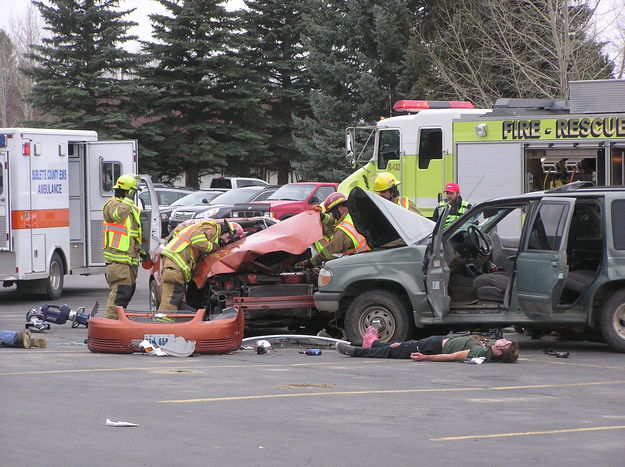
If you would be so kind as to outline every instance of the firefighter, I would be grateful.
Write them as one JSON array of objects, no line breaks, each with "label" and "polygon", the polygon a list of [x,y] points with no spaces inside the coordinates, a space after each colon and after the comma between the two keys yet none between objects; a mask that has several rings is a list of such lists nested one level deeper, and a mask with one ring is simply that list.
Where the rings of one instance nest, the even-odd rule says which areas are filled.
[{"label": "firefighter", "polygon": [[337,204],[337,199],[342,199],[346,198],[342,194],[337,198],[337,194],[333,193],[326,198],[322,203],[313,207],[313,210],[319,212],[322,229],[322,238],[314,243],[313,247],[317,253],[319,252],[328,245],[334,233],[334,231],[338,224],[337,222],[337,218],[331,213],[333,209]]},{"label": "firefighter", "polygon": [[178,226],[174,231],[174,235],[161,252],[162,266],[161,286],[162,290],[159,311],[174,311],[179,309],[186,292],[186,284],[190,281],[197,262],[201,256],[212,253],[221,247],[244,236],[243,228],[237,223],[224,221],[220,224],[214,221],[208,220],[190,224]]},{"label": "firefighter", "polygon": [[374,191],[382,197],[417,214],[421,215],[421,213],[416,206],[414,202],[410,201],[407,197],[399,197],[398,185],[402,182],[398,181],[394,175],[388,172],[381,172],[376,177],[374,184]]},{"label": "firefighter", "polygon": [[105,203],[102,210],[103,214],[104,258],[106,264],[105,271],[106,279],[110,289],[105,317],[111,319],[117,319],[116,306],[127,307],[135,291],[138,268],[139,258],[148,259],[146,252],[141,249],[142,233],[139,208],[134,204],[134,196],[138,188],[138,177],[132,174],[125,174],[120,176],[114,186],[114,196]]},{"label": "firefighter", "polygon": [[335,192],[329,195],[323,203],[327,210],[327,213],[332,215],[337,221],[331,238],[328,244],[319,253],[308,260],[298,263],[299,266],[319,266],[322,262],[330,260],[342,254],[347,254],[358,253],[369,250],[365,238],[355,229],[346,203],[348,198],[342,193]]},{"label": "firefighter", "polygon": [[460,194],[460,186],[456,183],[449,183],[445,186],[444,191],[446,196],[446,200],[441,202],[434,211],[432,218],[435,221],[437,221],[448,203],[451,207],[448,213],[447,217],[444,221],[444,227],[446,228],[454,222],[460,216],[470,209],[471,205],[463,200]]}]

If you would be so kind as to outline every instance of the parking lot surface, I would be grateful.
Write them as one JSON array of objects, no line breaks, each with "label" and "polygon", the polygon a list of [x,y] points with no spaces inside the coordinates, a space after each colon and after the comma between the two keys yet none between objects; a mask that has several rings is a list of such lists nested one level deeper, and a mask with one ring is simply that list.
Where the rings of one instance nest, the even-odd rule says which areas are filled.
[{"label": "parking lot surface", "polygon": [[[0,430],[0,465],[7,465],[253,465],[455,465],[580,465],[623,466],[625,430],[625,355],[610,351],[605,344],[521,339],[521,356],[517,364],[490,363],[481,365],[350,358],[324,348],[320,356],[300,355],[297,348],[276,348],[267,355],[257,355],[251,350],[240,350],[228,355],[181,358],[89,353],[84,342],[86,329],[52,325],[47,349],[0,349],[0,379],[2,426]],[[97,298],[104,304],[107,292],[103,276],[67,279],[67,293],[58,303],[90,307]],[[20,297],[10,289],[0,292],[0,329],[22,329],[25,312],[46,302]],[[147,309],[146,277],[140,275],[138,292],[130,306],[134,309]],[[569,359],[559,359],[542,353],[545,347],[571,352]],[[106,420],[135,422],[139,427],[106,427]]]}]

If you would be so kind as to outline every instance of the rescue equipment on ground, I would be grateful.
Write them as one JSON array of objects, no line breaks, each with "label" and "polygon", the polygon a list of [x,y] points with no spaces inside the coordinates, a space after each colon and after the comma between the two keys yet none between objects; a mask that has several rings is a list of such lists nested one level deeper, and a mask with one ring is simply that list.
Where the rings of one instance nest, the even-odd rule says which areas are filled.
[{"label": "rescue equipment on ground", "polygon": [[85,312],[85,307],[80,307],[75,310],[71,309],[66,303],[60,306],[51,304],[42,305],[38,310],[32,309],[26,313],[26,319],[25,328],[35,332],[42,332],[50,329],[50,323],[62,325],[69,321],[71,322],[71,327],[76,328],[81,325],[88,327],[90,318],[98,312],[99,302],[96,301],[90,313]]}]

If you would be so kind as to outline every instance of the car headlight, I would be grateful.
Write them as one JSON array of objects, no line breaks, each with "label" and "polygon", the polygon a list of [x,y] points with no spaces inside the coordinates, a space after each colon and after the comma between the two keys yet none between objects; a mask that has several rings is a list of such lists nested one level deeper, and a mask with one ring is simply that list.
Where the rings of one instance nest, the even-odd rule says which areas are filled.
[{"label": "car headlight", "polygon": [[329,284],[332,279],[333,275],[333,271],[327,268],[322,268],[319,273],[318,278],[318,285],[320,288],[325,286]]},{"label": "car headlight", "polygon": [[219,208],[214,208],[207,211],[202,212],[196,215],[195,217],[200,218],[210,218],[218,214],[220,210]]}]

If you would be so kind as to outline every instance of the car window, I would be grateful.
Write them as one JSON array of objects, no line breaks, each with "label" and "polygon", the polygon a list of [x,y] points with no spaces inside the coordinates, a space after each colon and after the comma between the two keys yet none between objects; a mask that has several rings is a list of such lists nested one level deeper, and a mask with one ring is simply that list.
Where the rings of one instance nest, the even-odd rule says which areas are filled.
[{"label": "car window", "polygon": [[268,199],[276,190],[267,190],[262,192],[256,197],[255,197],[253,201],[264,201]]},{"label": "car window", "polygon": [[195,192],[186,195],[173,202],[170,206],[198,206],[204,204],[202,200],[209,202],[223,192],[214,192]]},{"label": "car window", "polygon": [[614,200],[611,204],[611,219],[614,248],[618,250],[625,250],[625,217],[623,214],[625,211],[625,200]]},{"label": "car window", "polygon": [[315,187],[315,185],[309,184],[288,184],[281,187],[267,199],[272,200],[282,200],[301,201],[305,201],[308,197]]},{"label": "car window", "polygon": [[560,247],[563,232],[565,224],[566,214],[569,208],[568,204],[562,203],[542,203],[531,227],[530,233],[527,241],[526,250],[553,251],[557,251]]},{"label": "car window", "polygon": [[431,160],[436,159],[442,159],[442,129],[422,129],[420,133],[419,156],[419,169],[428,169]]},{"label": "car window", "polygon": [[224,188],[228,189],[232,188],[232,184],[231,179],[222,177],[218,177],[220,178],[213,178],[211,181],[210,188]]},{"label": "car window", "polygon": [[315,195],[319,200],[319,202],[323,202],[330,194],[336,191],[334,187],[332,186],[320,186]]},{"label": "car window", "polygon": [[166,206],[171,204],[186,194],[185,192],[169,191],[165,191],[157,190],[158,197],[160,206]]},{"label": "car window", "polygon": [[243,203],[250,202],[258,194],[260,190],[256,189],[232,189],[214,198],[211,204],[228,204]]},{"label": "car window", "polygon": [[386,169],[390,160],[400,160],[400,130],[383,130],[379,133],[378,156],[378,169]]},{"label": "car window", "polygon": [[138,196],[140,200],[142,205],[145,207],[149,207],[151,204],[150,199],[150,195],[149,191],[145,191],[141,193]]}]

